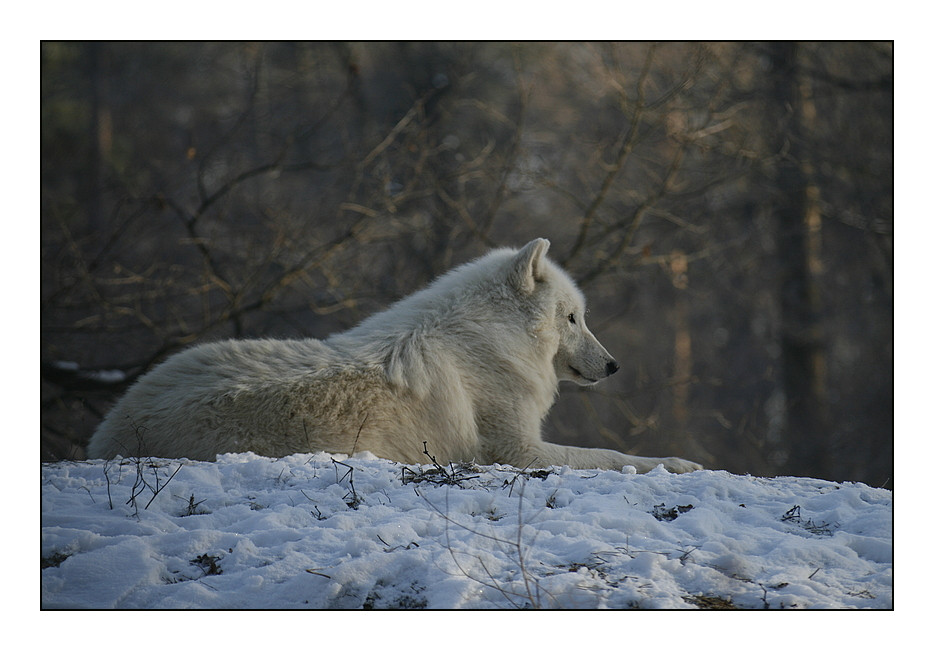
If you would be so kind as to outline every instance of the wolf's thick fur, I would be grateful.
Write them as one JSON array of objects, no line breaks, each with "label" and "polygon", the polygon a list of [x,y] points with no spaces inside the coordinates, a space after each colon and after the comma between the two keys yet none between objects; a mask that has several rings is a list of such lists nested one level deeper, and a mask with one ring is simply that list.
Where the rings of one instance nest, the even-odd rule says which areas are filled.
[{"label": "wolf's thick fur", "polygon": [[683,459],[634,457],[609,450],[572,447],[543,442],[540,432],[542,421],[556,398],[559,379],[590,385],[615,372],[619,366],[585,326],[584,297],[564,271],[544,257],[550,242],[538,238],[519,250],[499,249],[449,272],[424,289],[342,333],[323,340],[234,340],[200,345],[173,356],[140,379],[113,408],[92,437],[87,450],[89,458],[142,455],[212,460],[220,453],[246,451],[273,457],[308,451],[343,453],[368,450],[378,456],[407,463],[425,462],[424,443],[439,462],[472,460],[478,463],[618,469],[630,464],[642,473],[660,464],[677,473],[701,468]]}]

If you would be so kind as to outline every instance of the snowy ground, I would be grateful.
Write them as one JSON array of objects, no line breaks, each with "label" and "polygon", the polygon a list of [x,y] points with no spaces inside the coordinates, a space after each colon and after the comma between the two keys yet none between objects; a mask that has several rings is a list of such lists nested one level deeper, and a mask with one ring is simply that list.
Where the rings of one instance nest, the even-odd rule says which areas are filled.
[{"label": "snowy ground", "polygon": [[300,454],[277,460],[249,454],[225,455],[214,463],[179,461],[66,462],[43,465],[41,475],[41,604],[44,609],[391,609],[506,609],[510,608],[613,609],[892,609],[892,493],[865,485],[798,478],[764,479],[711,470],[676,476],[658,468],[647,475],[562,468],[524,473],[508,467],[461,467],[405,466],[366,455]]}]

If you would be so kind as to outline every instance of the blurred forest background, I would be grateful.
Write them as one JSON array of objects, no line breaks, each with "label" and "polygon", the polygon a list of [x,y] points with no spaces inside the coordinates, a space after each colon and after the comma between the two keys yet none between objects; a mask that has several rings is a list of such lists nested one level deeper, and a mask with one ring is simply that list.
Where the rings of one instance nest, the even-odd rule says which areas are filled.
[{"label": "blurred forest background", "polygon": [[76,459],[102,416],[131,381],[168,355],[196,342],[232,337],[327,337],[412,292],[446,269],[494,247],[549,237],[552,257],[567,267],[589,297],[589,326],[623,366],[618,374],[589,391],[566,384],[545,426],[546,439],[568,444],[609,447],[640,455],[677,455],[736,473],[801,475],[893,486],[893,47],[891,43],[379,43],[115,43],[41,43],[41,459]]}]

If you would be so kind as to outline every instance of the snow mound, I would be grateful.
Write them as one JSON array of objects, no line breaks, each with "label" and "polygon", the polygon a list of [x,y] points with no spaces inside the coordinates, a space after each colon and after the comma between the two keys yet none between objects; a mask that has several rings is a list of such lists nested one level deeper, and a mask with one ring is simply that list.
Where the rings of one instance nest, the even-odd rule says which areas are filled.
[{"label": "snow mound", "polygon": [[647,474],[555,468],[523,471],[506,466],[407,466],[368,455],[299,454],[275,460],[247,453],[223,455],[214,463],[155,459],[55,463],[42,467],[42,555],[41,606],[46,609],[342,609],[379,608],[496,609],[500,608],[795,609],[892,608],[892,493],[860,484],[787,477],[766,479],[709,470],[674,476],[660,467]]}]

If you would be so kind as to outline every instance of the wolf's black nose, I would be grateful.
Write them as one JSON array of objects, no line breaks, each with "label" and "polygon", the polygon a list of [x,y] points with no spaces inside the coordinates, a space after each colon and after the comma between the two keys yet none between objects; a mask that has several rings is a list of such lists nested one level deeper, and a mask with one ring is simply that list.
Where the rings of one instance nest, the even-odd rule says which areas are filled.
[{"label": "wolf's black nose", "polygon": [[613,374],[619,370],[619,364],[614,360],[610,360],[606,365],[606,372],[608,376]]}]

